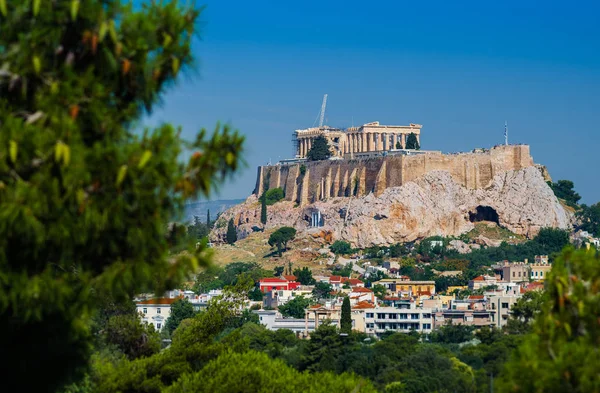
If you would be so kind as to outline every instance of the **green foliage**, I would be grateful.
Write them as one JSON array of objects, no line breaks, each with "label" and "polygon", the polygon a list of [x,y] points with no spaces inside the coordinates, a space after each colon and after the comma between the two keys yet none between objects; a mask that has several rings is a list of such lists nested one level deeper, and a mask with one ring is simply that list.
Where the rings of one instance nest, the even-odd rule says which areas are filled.
[{"label": "green foliage", "polygon": [[284,317],[288,317],[300,319],[305,319],[305,310],[313,303],[311,299],[301,296],[297,296],[277,308],[279,309],[279,311]]},{"label": "green foliage", "polygon": [[452,324],[449,320],[449,323],[445,324],[435,331],[430,335],[430,341],[438,343],[453,343],[458,344],[472,340],[473,336],[474,326],[472,326],[461,324]]},{"label": "green foliage", "polygon": [[348,334],[352,331],[352,329],[351,306],[349,297],[345,296],[343,301],[341,311],[340,328],[340,332]]},{"label": "green foliage", "polygon": [[580,228],[581,229],[588,232],[597,237],[600,237],[600,202],[595,204],[588,207],[588,206],[584,204],[581,206],[581,210],[576,213],[577,216],[581,223]]},{"label": "green foliage", "polygon": [[554,263],[551,271],[545,279],[547,297],[533,325],[533,331],[525,337],[522,343],[507,364],[498,388],[502,392],[516,391],[531,392],[595,392],[600,390],[600,383],[597,366],[600,362],[600,353],[598,349],[600,333],[598,318],[600,311],[600,254],[591,251],[566,249]]},{"label": "green foliage", "polygon": [[348,262],[343,268],[339,269],[338,268],[337,266],[333,269],[332,274],[334,275],[338,275],[344,277],[349,277],[352,273],[353,262]]},{"label": "green foliage", "polygon": [[333,289],[333,288],[330,284],[323,282],[317,282],[314,287],[312,294],[313,298],[318,299],[327,299],[331,297],[331,293]]},{"label": "green foliage", "polygon": [[276,277],[280,277],[283,273],[285,268],[284,266],[276,266],[274,269],[274,274]]},{"label": "green foliage", "polygon": [[108,320],[105,328],[102,332],[102,336],[105,343],[109,345],[114,345],[130,359],[134,359],[149,356],[158,352],[161,347],[161,340],[159,334],[154,328],[153,324],[143,324],[138,315],[118,315],[112,317]]},{"label": "green foliage", "polygon": [[234,224],[233,218],[231,218],[228,222],[227,230],[226,235],[226,242],[229,244],[234,244],[237,240],[237,232],[235,227]]},{"label": "green foliage", "polygon": [[276,247],[278,252],[279,256],[281,256],[283,251],[287,250],[287,243],[292,240],[293,240],[296,234],[296,229],[292,227],[281,227],[271,234],[268,240],[268,244],[272,247]]},{"label": "green foliage", "polygon": [[[4,369],[5,383],[25,391],[54,391],[71,380],[88,364],[91,337],[90,320],[97,308],[95,298],[111,291],[118,300],[151,288],[160,292],[181,282],[187,274],[208,261],[205,248],[189,244],[189,252],[176,257],[168,254],[179,233],[179,225],[172,225],[166,237],[167,224],[182,217],[185,202],[209,195],[212,188],[238,167],[243,138],[226,127],[217,126],[212,137],[204,129],[189,141],[184,141],[178,129],[168,124],[139,133],[134,131],[140,117],[150,113],[181,72],[194,65],[191,47],[200,10],[176,3],[152,2],[138,8],[124,2],[89,0],[70,1],[6,0],[0,1],[0,64],[4,65],[0,81],[0,158],[0,282],[0,346],[11,361]],[[183,149],[193,152],[187,162],[179,159]],[[44,369],[44,378],[30,377]]]},{"label": "green foliage", "polygon": [[231,393],[254,392],[263,393],[272,392],[293,393],[307,391],[318,393],[341,392],[355,393],[364,392],[377,392],[368,381],[349,374],[335,375],[327,373],[310,374],[298,372],[279,360],[270,359],[267,355],[259,352],[250,351],[242,354],[229,352],[218,357],[199,372],[194,374],[186,374],[166,392],[180,392],[184,391],[203,392],[222,392]]},{"label": "green foliage", "polygon": [[306,166],[303,164],[301,164],[299,168],[299,172],[301,176],[304,176],[306,172]]},{"label": "green foliage", "polygon": [[554,193],[556,197],[561,199],[565,201],[567,205],[573,207],[577,207],[577,204],[581,197],[578,193],[574,191],[574,182],[567,180],[560,180],[555,183],[548,181],[547,183],[550,187]]},{"label": "green foliage", "polygon": [[537,313],[541,310],[544,303],[544,292],[540,291],[528,291],[511,307],[510,318],[507,323],[505,330],[512,334],[523,334],[528,333],[531,329],[531,325]]},{"label": "green foliage", "polygon": [[168,334],[172,334],[175,330],[184,319],[192,318],[196,313],[194,310],[193,305],[186,299],[180,299],[171,304],[171,311],[170,315],[165,324],[165,328],[170,333]]},{"label": "green foliage", "polygon": [[318,161],[325,160],[331,157],[331,153],[328,141],[324,136],[320,135],[313,139],[311,148],[308,152],[306,157],[310,161]]},{"label": "green foliage", "polygon": [[278,187],[279,188],[275,188],[267,190],[263,195],[261,199],[265,201],[263,202],[268,206],[272,205],[284,199],[285,195],[283,189]]},{"label": "green foliage", "polygon": [[350,254],[355,251],[352,248],[350,243],[345,241],[339,240],[337,240],[329,247],[330,251],[337,255],[345,255]]},{"label": "green foliage", "polygon": [[263,195],[261,199],[260,197],[261,207],[261,216],[260,220],[264,227],[265,224],[266,226],[267,220],[267,205],[265,196]]},{"label": "green foliage", "polygon": [[397,141],[395,147],[395,149],[402,149],[402,145],[401,145],[400,141]]},{"label": "green foliage", "polygon": [[380,284],[376,284],[371,288],[374,294],[377,298],[377,299],[382,300],[384,299],[387,293],[387,291],[386,287]]},{"label": "green foliage", "polygon": [[417,140],[417,138],[415,134],[414,133],[410,133],[406,140],[406,149],[412,149],[419,150],[420,148],[420,146]]},{"label": "green foliage", "polygon": [[262,301],[264,296],[264,295],[260,290],[259,288],[255,286],[248,292],[248,298],[253,301]]},{"label": "green foliage", "polygon": [[315,281],[312,275],[312,271],[311,269],[307,267],[302,267],[304,268],[294,270],[293,274],[297,277],[297,281],[301,283],[303,285],[312,285],[316,282]]}]

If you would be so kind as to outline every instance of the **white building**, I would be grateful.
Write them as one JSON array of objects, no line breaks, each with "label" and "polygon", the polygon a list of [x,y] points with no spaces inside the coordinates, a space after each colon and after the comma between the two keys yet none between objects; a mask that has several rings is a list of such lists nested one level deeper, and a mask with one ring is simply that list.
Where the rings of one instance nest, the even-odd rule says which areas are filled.
[{"label": "white building", "polygon": [[414,330],[420,333],[430,333],[433,329],[433,314],[432,309],[426,308],[416,308],[413,302],[410,309],[401,309],[393,307],[379,307],[368,309],[364,309],[365,327],[365,333],[378,336],[387,331],[391,331],[408,333]]},{"label": "white building", "polygon": [[170,315],[171,311],[171,306],[173,303],[182,298],[155,298],[153,299],[143,300],[136,302],[136,307],[137,311],[141,316],[143,322],[153,324],[156,330],[160,331],[165,325],[166,321]]}]

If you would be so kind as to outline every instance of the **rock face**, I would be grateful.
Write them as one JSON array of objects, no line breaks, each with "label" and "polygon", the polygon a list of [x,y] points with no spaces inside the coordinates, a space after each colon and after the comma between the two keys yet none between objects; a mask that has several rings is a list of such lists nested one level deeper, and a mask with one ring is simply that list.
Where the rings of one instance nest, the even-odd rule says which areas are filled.
[{"label": "rock face", "polygon": [[[448,171],[433,170],[398,187],[385,188],[377,197],[373,193],[360,197],[336,197],[302,206],[290,201],[283,201],[269,207],[267,229],[282,226],[293,226],[300,232],[314,233],[331,232],[333,240],[348,240],[353,246],[362,248],[374,245],[385,245],[416,240],[435,235],[456,236],[471,231],[476,221],[493,221],[517,234],[533,237],[542,227],[569,228],[572,217],[561,205],[545,181],[542,173],[538,167],[530,166],[522,169],[505,171],[495,175],[487,187],[472,189],[456,182]],[[227,219],[234,218],[240,237],[251,231],[253,226],[260,226],[260,206],[255,195],[251,195],[243,204],[233,207],[221,216],[211,235],[213,241],[221,240],[225,237]],[[310,227],[311,217],[320,211],[321,227]]]}]

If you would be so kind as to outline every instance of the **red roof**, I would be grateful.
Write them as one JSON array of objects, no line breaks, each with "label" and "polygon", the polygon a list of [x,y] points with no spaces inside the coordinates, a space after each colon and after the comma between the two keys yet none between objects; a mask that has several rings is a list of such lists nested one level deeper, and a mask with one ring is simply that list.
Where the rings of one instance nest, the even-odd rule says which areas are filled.
[{"label": "red roof", "polygon": [[290,281],[294,281],[298,278],[294,275],[286,275],[282,276],[287,280]]},{"label": "red roof", "polygon": [[372,290],[368,289],[369,288],[359,287],[353,287],[352,290],[352,292],[358,293],[362,292],[363,293],[372,293]]},{"label": "red roof", "polygon": [[373,304],[367,301],[363,301],[359,302],[351,308],[354,309],[358,309],[373,308],[374,306]]},{"label": "red roof", "polygon": [[182,299],[183,297],[182,295],[181,297],[173,298],[156,298],[140,301],[135,304],[148,305],[170,305],[178,300]]},{"label": "red roof", "polygon": [[467,298],[469,299],[474,300],[479,300],[484,299],[484,295],[471,295]]},{"label": "red roof", "polygon": [[288,280],[277,278],[264,278],[260,280],[260,283],[272,283],[287,284],[288,282]]},{"label": "red roof", "polygon": [[346,283],[347,282],[351,285],[363,284],[363,281],[360,280],[355,278],[349,278],[343,277],[342,279],[342,283]]},{"label": "red roof", "polygon": [[340,276],[335,276],[333,275],[329,277],[330,284],[332,282],[341,282],[342,277]]}]

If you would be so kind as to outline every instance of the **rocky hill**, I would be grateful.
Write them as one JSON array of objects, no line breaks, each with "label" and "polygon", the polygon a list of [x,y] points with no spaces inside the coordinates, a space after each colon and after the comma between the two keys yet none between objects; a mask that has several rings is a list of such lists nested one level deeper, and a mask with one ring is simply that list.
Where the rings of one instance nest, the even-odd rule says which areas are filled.
[{"label": "rocky hill", "polygon": [[[470,231],[478,221],[494,222],[516,234],[533,237],[542,227],[569,228],[572,216],[559,202],[545,181],[542,167],[530,166],[516,170],[510,170],[496,174],[486,188],[472,189],[456,182],[449,172],[436,170],[427,173],[398,187],[386,188],[378,197],[373,193],[359,197],[336,197],[302,206],[292,201],[281,201],[269,207],[267,229],[282,226],[293,226],[301,233],[329,235],[334,240],[340,239],[345,240],[360,248],[376,245],[387,245],[399,242],[413,241],[434,235],[457,236]],[[239,237],[244,237],[260,226],[260,204],[255,194],[242,203],[224,212],[211,235],[213,242],[224,239],[227,219],[233,218],[238,230]],[[320,212],[321,221],[314,227],[313,212],[317,217]]]}]

